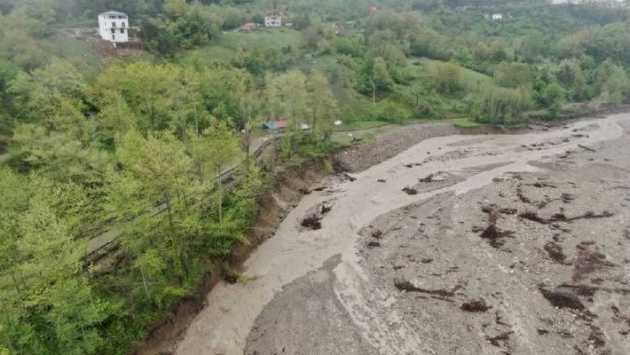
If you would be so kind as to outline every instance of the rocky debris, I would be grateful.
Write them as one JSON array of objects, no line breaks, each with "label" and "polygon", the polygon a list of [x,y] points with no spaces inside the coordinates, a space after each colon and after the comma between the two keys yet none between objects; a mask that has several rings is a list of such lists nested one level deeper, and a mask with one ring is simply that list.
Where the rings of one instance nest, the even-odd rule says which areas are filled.
[{"label": "rocky debris", "polygon": [[579,147],[585,150],[592,152],[596,152],[598,151],[594,149],[581,144],[578,144],[578,148]]},{"label": "rocky debris", "polygon": [[239,281],[240,276],[236,270],[229,268],[222,268],[221,275],[224,281],[230,284],[235,284]]},{"label": "rocky debris", "polygon": [[519,183],[517,186],[517,195],[520,201],[524,203],[531,204],[531,200],[523,194],[522,187],[521,183],[520,185]]},{"label": "rocky debris", "polygon": [[558,288],[554,290],[548,290],[543,287],[538,287],[543,296],[554,306],[560,308],[567,308],[577,310],[581,310],[586,309],[584,305],[577,295],[574,294],[571,290]]},{"label": "rocky debris", "polygon": [[[440,162],[444,162],[453,160],[464,159],[472,155],[472,151],[468,150],[462,150],[458,149],[456,150],[447,152],[443,154],[431,156],[426,158],[420,163],[417,165],[422,165],[427,164],[438,161]],[[442,148],[437,148],[440,150]]]},{"label": "rocky debris", "polygon": [[532,186],[538,188],[557,188],[557,186],[549,183],[543,182],[537,182],[530,185],[528,186]]},{"label": "rocky debris", "polygon": [[572,278],[575,283],[585,278],[585,276],[593,273],[607,267],[615,267],[616,265],[606,260],[606,255],[598,251],[597,246],[593,244],[595,243],[583,242],[576,246],[577,250],[577,256],[574,265],[574,270]]},{"label": "rocky debris", "polygon": [[563,203],[567,204],[575,200],[575,196],[569,193],[562,193],[560,198]]},{"label": "rocky debris", "polygon": [[[501,248],[505,243],[505,238],[509,237],[513,237],[514,231],[501,230],[496,226],[498,215],[493,206],[482,206],[482,211],[488,214],[488,225],[483,231],[480,236],[482,239],[486,239],[491,246],[497,249]],[[473,230],[480,230],[478,227]]]},{"label": "rocky debris", "polygon": [[551,224],[555,222],[571,222],[577,220],[583,219],[587,219],[608,218],[613,216],[614,214],[608,211],[604,211],[599,214],[589,211],[581,215],[573,217],[569,217],[565,216],[562,212],[554,214],[549,218],[543,218],[539,216],[536,212],[531,211],[527,211],[520,214],[519,215],[520,218],[525,219],[542,224]]},{"label": "rocky debris", "polygon": [[401,190],[409,195],[417,195],[418,193],[417,189],[410,187],[406,187]]},{"label": "rocky debris", "polygon": [[544,249],[548,254],[551,259],[559,263],[564,264],[566,259],[566,255],[563,252],[562,246],[558,243],[552,241],[545,244]]},{"label": "rocky debris", "polygon": [[520,214],[519,215],[520,218],[529,220],[537,223],[544,224],[548,224],[552,222],[554,222],[553,221],[539,217],[537,213],[532,211],[527,211]]},{"label": "rocky debris", "polygon": [[394,129],[368,142],[357,145],[345,150],[334,157],[334,166],[342,171],[357,172],[389,159],[395,156],[422,141],[429,138],[458,134],[459,130],[451,124],[447,122],[443,123],[426,125],[422,124],[416,125],[408,125]]},{"label": "rocky debris", "polygon": [[384,179],[378,179],[377,182],[381,183],[385,183],[387,181]]},{"label": "rocky debris", "polygon": [[463,286],[459,284],[456,285],[450,289],[441,288],[439,289],[427,289],[419,287],[415,285],[411,282],[407,280],[400,278],[394,279],[394,284],[396,288],[402,291],[411,292],[416,292],[442,296],[445,297],[450,297],[454,296],[457,291],[463,288]]},{"label": "rocky debris", "polygon": [[[623,253],[628,242],[623,233],[630,210],[617,207],[629,190],[614,189],[615,185],[626,185],[624,178],[630,160],[624,152],[611,155],[616,165],[601,164],[603,157],[613,150],[604,143],[595,154],[576,148],[571,155],[571,165],[553,155],[565,152],[566,148],[559,146],[542,161],[532,161],[527,163],[542,170],[534,172],[503,173],[494,183],[460,194],[449,189],[425,200],[423,195],[452,181],[434,182],[434,176],[416,184],[416,179],[439,169],[428,170],[425,175],[401,165],[415,161],[416,154],[396,162],[364,184],[369,187],[389,187],[400,191],[406,184],[372,184],[382,177],[394,182],[392,171],[415,175],[407,188],[416,190],[418,197],[406,198],[398,192],[397,210],[385,211],[374,220],[367,221],[360,234],[359,266],[364,270],[368,281],[358,290],[362,295],[361,304],[353,304],[349,298],[348,310],[358,309],[352,315],[360,317],[365,307],[372,311],[378,336],[385,340],[379,353],[396,353],[403,348],[389,348],[399,340],[411,340],[407,349],[417,340],[437,354],[463,353],[520,355],[537,354],[574,354],[604,355],[608,345],[614,354],[630,354],[622,333],[630,334],[630,325],[625,320],[615,321],[609,308],[613,301],[619,309],[625,310],[630,300],[622,288],[629,280],[626,273],[630,257]],[[596,264],[596,271],[586,273],[577,283],[571,280],[574,264]],[[586,238],[596,242],[600,249],[585,243],[593,256],[579,256],[575,246]],[[441,170],[458,171],[456,177],[480,174],[473,168],[458,168],[456,163]],[[531,286],[542,282],[547,286],[531,294]],[[435,157],[442,153],[425,156],[426,150],[439,151],[436,147],[420,151],[422,158]],[[294,301],[299,308],[304,303],[304,294]],[[459,283],[466,288],[451,293],[452,287]],[[395,321],[387,316],[396,310],[400,316]],[[612,260],[620,265],[613,269],[606,269]],[[475,155],[491,143],[485,143],[483,148],[472,149]],[[619,214],[619,218],[604,219],[613,215],[605,210]],[[458,270],[452,273],[452,264],[457,262]],[[505,150],[505,159],[511,159],[510,152]],[[555,142],[544,142],[546,149]],[[591,156],[596,163],[587,162]],[[365,206],[373,204],[366,199]],[[392,298],[381,299],[384,294]],[[567,139],[565,134],[558,141]]]},{"label": "rocky debris", "polygon": [[591,324],[591,333],[590,333],[588,338],[589,342],[595,346],[597,349],[606,345],[605,335],[601,329],[597,326]]},{"label": "rocky debris", "polygon": [[320,192],[326,189],[326,186],[320,186],[312,189],[314,190],[312,191]]},{"label": "rocky debris", "polygon": [[572,221],[580,219],[589,219],[608,218],[613,216],[615,215],[611,212],[607,211],[603,211],[603,212],[599,214],[593,212],[593,211],[589,211],[581,215],[570,218],[567,220]]},{"label": "rocky debris", "polygon": [[439,182],[444,181],[448,178],[449,174],[444,172],[435,172],[437,173],[432,173],[423,178],[419,178],[418,182],[424,183]]},{"label": "rocky debris", "polygon": [[381,246],[380,242],[375,241],[371,241],[367,243],[367,247],[370,248],[381,247]]},{"label": "rocky debris", "polygon": [[507,346],[507,342],[510,340],[510,336],[515,332],[511,331],[507,331],[509,332],[504,332],[499,334],[495,336],[490,336],[486,335],[486,340],[490,342],[493,346],[498,347],[503,347]]},{"label": "rocky debris", "polygon": [[503,214],[513,215],[517,213],[517,209],[515,208],[502,208],[498,210],[498,213]]},{"label": "rocky debris", "polygon": [[332,210],[332,206],[327,203],[329,202],[324,202],[317,206],[314,212],[309,213],[306,217],[304,217],[300,223],[301,226],[309,230],[318,230],[322,228],[322,224],[321,222],[324,216]]},{"label": "rocky debris", "polygon": [[306,228],[310,230],[318,230],[322,228],[321,220],[321,216],[313,215],[309,216],[308,216],[302,220],[301,225],[301,226]]},{"label": "rocky debris", "polygon": [[469,300],[469,301],[463,303],[460,307],[461,310],[468,312],[476,313],[477,312],[486,312],[493,307],[487,305],[485,301],[485,300],[480,298],[480,299]]},{"label": "rocky debris", "polygon": [[504,231],[499,229],[493,224],[491,224],[482,232],[480,236],[482,239],[486,239],[491,246],[497,249],[501,248],[505,243],[505,238],[513,237],[514,231]]},{"label": "rocky debris", "polygon": [[342,176],[347,180],[351,182],[357,181],[356,180],[356,178],[346,173],[343,173]]}]

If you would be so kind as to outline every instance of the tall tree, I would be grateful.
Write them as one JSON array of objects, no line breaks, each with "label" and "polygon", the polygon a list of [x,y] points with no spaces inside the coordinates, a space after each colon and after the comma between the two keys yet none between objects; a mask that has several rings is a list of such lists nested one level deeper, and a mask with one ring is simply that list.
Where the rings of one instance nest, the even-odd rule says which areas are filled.
[{"label": "tall tree", "polygon": [[308,88],[311,111],[311,121],[310,130],[316,135],[323,134],[325,138],[328,138],[332,132],[333,122],[337,115],[338,111],[336,100],[334,98],[327,79],[321,72],[316,72],[309,77],[308,82]]},{"label": "tall tree", "polygon": [[390,92],[393,88],[394,83],[392,79],[388,69],[387,64],[383,58],[378,57],[374,59],[372,75],[372,86],[373,90],[372,94],[373,102],[377,102],[376,101],[377,94],[383,95],[382,94]]},{"label": "tall tree", "polygon": [[[199,173],[202,183],[209,180],[216,181],[218,190],[218,196],[217,201],[219,222],[223,221],[223,188],[222,181],[224,177],[223,175],[230,167],[230,163],[238,164],[241,151],[238,139],[234,133],[224,122],[216,121],[213,125],[203,131],[201,135],[196,137],[192,142],[192,155],[197,162]],[[210,170],[208,175],[207,166]]]}]

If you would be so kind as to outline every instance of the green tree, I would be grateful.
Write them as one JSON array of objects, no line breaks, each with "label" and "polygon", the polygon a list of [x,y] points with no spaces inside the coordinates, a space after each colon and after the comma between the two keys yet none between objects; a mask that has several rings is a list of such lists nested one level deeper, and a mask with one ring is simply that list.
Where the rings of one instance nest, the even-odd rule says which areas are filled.
[{"label": "green tree", "polygon": [[269,107],[269,111],[273,119],[284,119],[289,121],[291,130],[295,132],[300,130],[300,125],[304,123],[311,115],[311,110],[307,85],[307,78],[301,71],[292,71],[275,76],[269,76],[267,80],[267,100]]},{"label": "green tree", "polygon": [[554,118],[559,114],[562,109],[562,103],[564,102],[566,94],[565,90],[558,84],[558,83],[554,82],[549,85],[546,88],[544,95],[545,104],[548,106],[549,112]]},{"label": "green tree", "polygon": [[323,134],[326,139],[331,135],[334,120],[337,116],[338,112],[337,104],[329,85],[328,80],[322,73],[317,72],[308,77],[307,89],[308,89],[311,112],[311,121],[310,128],[313,134],[318,135]]},{"label": "green tree", "polygon": [[462,91],[463,87],[461,81],[461,68],[454,62],[449,62],[447,63],[436,63],[433,72],[433,79],[435,87],[440,93],[448,95],[455,95]]},{"label": "green tree", "polygon": [[483,93],[478,102],[468,105],[471,110],[469,113],[477,122],[495,124],[502,124],[511,125],[519,123],[523,121],[523,113],[532,107],[529,91],[521,89],[496,89],[494,90],[489,90]]},{"label": "green tree", "polygon": [[610,60],[606,60],[599,65],[595,71],[594,85],[602,100],[611,104],[617,104],[621,103],[627,94],[630,87],[630,83],[626,71],[621,67],[612,63]]},{"label": "green tree", "polygon": [[202,132],[201,136],[196,138],[192,143],[192,154],[200,168],[200,178],[207,179],[208,175],[205,169],[206,165],[209,169],[211,174],[210,180],[216,180],[218,189],[217,207],[219,223],[223,221],[223,201],[224,197],[222,180],[224,179],[223,175],[229,167],[229,163],[237,163],[239,156],[242,152],[239,144],[239,140],[234,133],[224,122],[216,121],[212,126]]},{"label": "green tree", "polygon": [[545,44],[544,39],[541,33],[537,32],[532,32],[523,38],[520,49],[520,54],[523,61],[531,63],[537,61],[543,52]]},{"label": "green tree", "polygon": [[381,95],[385,94],[389,92],[393,89],[394,82],[390,74],[386,63],[383,58],[378,57],[374,59],[372,74],[371,78],[372,90],[372,96],[373,102],[377,102],[376,101],[377,94]]},{"label": "green tree", "polygon": [[[166,257],[174,274],[179,277],[185,277],[188,271],[183,241],[184,237],[181,226],[182,220],[177,218],[180,205],[186,203],[188,188],[194,191],[195,185],[191,183],[192,173],[192,161],[186,153],[184,145],[168,132],[157,134],[150,133],[145,140],[137,131],[129,131],[117,139],[116,157],[123,170],[118,172],[110,172],[108,176],[109,183],[107,188],[108,204],[105,209],[115,218],[132,221],[125,224],[129,231],[127,245],[139,255],[147,243],[159,246],[164,253],[160,257]],[[151,225],[161,225],[164,232],[152,235]],[[151,219],[155,213],[161,214],[165,217]],[[135,239],[137,233],[141,238]]]}]

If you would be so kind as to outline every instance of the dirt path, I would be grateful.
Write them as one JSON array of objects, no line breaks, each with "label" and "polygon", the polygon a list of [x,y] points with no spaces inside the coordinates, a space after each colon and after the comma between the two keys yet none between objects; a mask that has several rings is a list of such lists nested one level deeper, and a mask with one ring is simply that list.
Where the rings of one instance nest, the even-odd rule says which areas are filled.
[{"label": "dirt path", "polygon": [[[175,352],[182,355],[223,354],[269,354],[285,352],[291,354],[349,354],[352,346],[361,346],[363,354],[441,354],[432,342],[420,336],[413,323],[405,320],[404,308],[388,289],[375,285],[372,266],[367,266],[359,253],[359,232],[380,216],[412,204],[446,194],[458,196],[491,184],[494,179],[509,172],[540,172],[539,165],[551,156],[564,154],[568,150],[583,150],[578,146],[595,147],[601,142],[620,138],[624,132],[618,122],[630,119],[628,114],[612,116],[604,120],[576,122],[562,129],[521,135],[453,136],[429,139],[390,159],[353,176],[357,180],[333,181],[325,183],[328,188],[305,197],[283,222],[274,237],[261,246],[245,264],[247,280],[234,285],[218,284],[208,296],[206,308],[196,317]],[[304,304],[285,294],[290,291],[300,296],[300,283],[295,284],[308,273],[311,280],[307,285],[317,282],[330,286],[335,298],[326,304],[321,297],[308,297],[303,292]],[[321,217],[321,229],[309,230],[300,226],[300,221],[323,203],[333,209]],[[331,329],[320,325],[326,321],[336,324],[338,337],[332,340],[316,330]],[[418,180],[442,171],[434,176],[435,184],[428,187]],[[287,330],[280,332],[277,327],[284,322],[285,328],[303,336],[287,337]],[[322,340],[313,344],[305,341],[306,337],[322,335]],[[402,192],[403,187],[410,187],[415,194]],[[318,313],[335,316],[319,320]],[[310,273],[320,269],[321,276]],[[321,271],[326,264],[330,273]]]}]

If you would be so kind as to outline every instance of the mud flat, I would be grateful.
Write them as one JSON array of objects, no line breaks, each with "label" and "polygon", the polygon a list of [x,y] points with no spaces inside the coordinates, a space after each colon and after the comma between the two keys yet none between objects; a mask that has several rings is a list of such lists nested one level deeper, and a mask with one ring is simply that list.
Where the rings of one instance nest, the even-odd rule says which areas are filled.
[{"label": "mud flat", "polygon": [[[246,263],[245,281],[233,285],[220,284],[209,293],[205,309],[196,317],[175,352],[179,354],[483,354],[630,354],[630,209],[630,115],[621,114],[598,120],[576,122],[560,129],[519,135],[450,136],[428,139],[367,170],[318,182],[319,189],[306,196],[284,221],[274,236],[259,248]],[[314,217],[314,224],[303,222]]]}]

